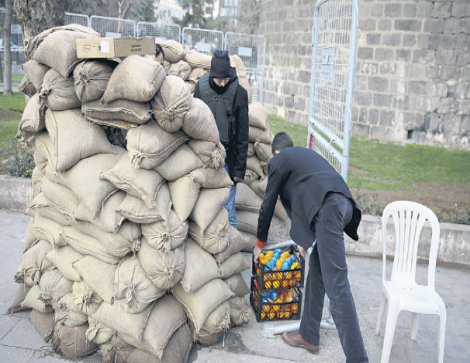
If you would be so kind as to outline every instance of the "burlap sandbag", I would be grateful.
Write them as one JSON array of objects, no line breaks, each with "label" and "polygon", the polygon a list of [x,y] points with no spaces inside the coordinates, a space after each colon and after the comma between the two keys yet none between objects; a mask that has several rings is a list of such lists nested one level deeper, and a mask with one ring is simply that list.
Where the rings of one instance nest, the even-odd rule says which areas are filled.
[{"label": "burlap sandbag", "polygon": [[198,98],[193,98],[191,102],[191,108],[186,114],[183,121],[182,130],[192,138],[197,140],[208,141],[215,143],[219,143],[219,132],[212,112],[206,103]]},{"label": "burlap sandbag", "polygon": [[201,160],[203,163],[204,167],[218,169],[224,166],[225,162],[226,152],[224,147],[219,143],[210,142],[206,141],[195,140],[191,140],[188,144],[191,148]]},{"label": "burlap sandbag", "polygon": [[201,330],[198,335],[205,335],[214,334],[225,331],[229,330],[230,320],[230,306],[228,301],[225,301],[214,309],[209,315],[203,325]]},{"label": "burlap sandbag", "polygon": [[251,171],[255,173],[259,177],[257,178],[262,178],[265,176],[260,160],[255,156],[247,158],[246,165],[246,169]]},{"label": "burlap sandbag", "polygon": [[191,94],[193,94],[195,90],[195,84],[189,81],[185,81],[185,84],[188,88]]},{"label": "burlap sandbag", "polygon": [[256,234],[252,234],[244,232],[241,232],[241,230],[239,229],[241,233],[243,236],[248,242],[246,247],[242,249],[242,252],[245,252],[252,253],[254,248],[256,244],[257,239]]},{"label": "burlap sandbag", "polygon": [[91,256],[87,256],[74,263],[74,268],[79,272],[82,277],[84,282],[104,301],[110,303],[114,302],[114,287],[113,289],[115,274],[118,266],[105,263]]},{"label": "burlap sandbag", "polygon": [[63,78],[58,72],[51,68],[45,75],[40,89],[38,91],[39,96],[42,103],[47,106],[47,108],[53,111],[60,111],[79,108],[81,107],[81,103],[76,94],[73,83],[73,78]]},{"label": "burlap sandbag", "polygon": [[36,136],[35,140],[33,157],[35,162],[36,167],[40,168],[41,170],[45,170],[49,159],[53,156],[53,145],[48,133],[45,131],[40,133]]},{"label": "burlap sandbag", "polygon": [[256,102],[249,105],[249,126],[255,127],[262,130],[266,130],[268,121],[268,114],[265,108],[261,103],[257,102]]},{"label": "burlap sandbag", "polygon": [[38,214],[44,217],[55,221],[63,226],[72,225],[75,223],[74,217],[68,210],[64,210],[47,199],[41,191],[40,193],[35,196],[25,211],[26,214],[32,216]]},{"label": "burlap sandbag", "polygon": [[89,222],[79,221],[74,226],[78,231],[96,239],[111,255],[118,257],[123,257],[129,253],[139,251],[141,242],[140,240],[141,234],[141,230],[140,225],[127,221],[123,222],[120,227],[119,230],[114,233],[105,232],[95,225]]},{"label": "burlap sandbag", "polygon": [[240,234],[236,228],[230,226],[229,233],[229,238],[227,247],[221,252],[214,255],[214,257],[217,263],[220,264],[227,260],[231,256],[236,253],[240,252],[247,243],[246,239]]},{"label": "burlap sandbag", "polygon": [[128,154],[123,154],[117,163],[110,169],[101,174],[101,178],[110,182],[117,188],[144,201],[145,205],[149,208],[154,208],[156,205],[156,200],[158,191],[164,179],[155,170],[135,169],[132,164]]},{"label": "burlap sandbag", "polygon": [[37,243],[39,242],[39,238],[36,235],[35,229],[34,226],[34,220],[32,217],[29,222],[26,228],[23,240],[24,240],[24,244],[23,253],[25,252]]},{"label": "burlap sandbag", "polygon": [[218,188],[231,187],[233,183],[230,178],[227,172],[224,168],[217,169],[209,168],[201,168],[193,171],[190,174],[193,179],[193,181],[200,184],[202,188],[209,189]]},{"label": "burlap sandbag", "polygon": [[248,322],[252,315],[252,310],[246,301],[245,297],[233,297],[229,299],[230,311],[230,320],[233,325],[237,326],[242,325]]},{"label": "burlap sandbag", "polygon": [[48,111],[46,113],[46,127],[52,140],[54,153],[52,158],[49,162],[57,172],[63,172],[68,170],[74,166],[81,160],[99,154],[112,154],[117,153],[117,149],[109,142],[103,129],[96,125],[89,123],[83,116],[79,110],[71,110],[56,112]]},{"label": "burlap sandbag", "polygon": [[192,96],[182,79],[176,76],[167,76],[164,81],[159,90],[151,101],[152,109],[154,113],[154,117],[159,125],[165,130],[169,132],[177,132],[182,126],[184,117],[189,110],[191,105]]},{"label": "burlap sandbag", "polygon": [[138,102],[121,99],[107,103],[102,103],[99,99],[82,104],[81,110],[87,119],[88,120],[99,125],[115,127],[121,129],[130,129],[146,123],[151,119],[151,107],[149,102]]},{"label": "burlap sandbag", "polygon": [[14,276],[14,281],[18,283],[23,283],[28,286],[38,284],[43,273],[54,269],[55,267],[46,257],[49,251],[53,250],[52,244],[44,240],[41,240],[22,255],[20,264]]},{"label": "burlap sandbag", "polygon": [[54,313],[50,312],[51,313],[43,313],[36,310],[32,310],[30,314],[30,318],[33,325],[36,330],[39,334],[44,340],[45,342],[49,342],[52,337],[56,323],[55,322]]},{"label": "burlap sandbag", "polygon": [[247,185],[243,183],[239,183],[237,186],[236,200],[235,204],[237,209],[241,210],[245,210],[254,212],[259,213],[259,211],[263,201],[263,199],[259,196]]},{"label": "burlap sandbag", "polygon": [[152,169],[160,165],[174,151],[182,144],[190,138],[182,132],[170,133],[162,129],[157,122],[150,121],[146,124],[129,130],[127,134],[127,148],[131,157],[132,164],[137,168]]},{"label": "burlap sandbag", "polygon": [[[254,147],[256,154],[256,155],[260,160],[262,162],[269,162],[273,155],[272,154],[271,145],[257,141],[254,143]],[[267,174],[266,170],[264,174]]]},{"label": "burlap sandbag", "polygon": [[62,235],[63,226],[59,224],[52,220],[42,216],[43,215],[37,214],[34,219],[34,228],[36,237],[40,240],[45,240],[49,242],[53,247],[58,248],[62,247],[66,245],[66,243]]},{"label": "burlap sandbag", "polygon": [[160,289],[168,289],[175,285],[183,276],[185,266],[184,245],[167,252],[153,248],[143,239],[141,250],[137,254],[142,267],[145,272],[155,286]]},{"label": "burlap sandbag", "polygon": [[55,319],[57,324],[61,324],[70,327],[74,327],[82,325],[88,322],[88,316],[82,312],[78,306],[74,302],[74,298],[72,293],[68,293],[61,298],[54,306],[55,315]]},{"label": "burlap sandbag", "polygon": [[241,273],[237,273],[224,280],[229,286],[230,288],[236,296],[242,297],[250,293],[250,289],[246,283]]},{"label": "burlap sandbag", "polygon": [[66,172],[61,174],[64,185],[71,189],[80,202],[84,204],[89,210],[94,218],[98,217],[104,201],[113,193],[118,189],[113,184],[100,178],[101,173],[110,169],[118,162],[121,156],[112,154],[98,154],[79,161],[75,166]]},{"label": "burlap sandbag", "polygon": [[[137,349],[133,346],[127,343],[122,339],[116,335],[113,335],[110,340],[100,346],[100,350],[101,356],[103,363],[130,363],[128,356]],[[141,360],[137,362],[140,362],[147,362],[147,360]]]},{"label": "burlap sandbag", "polygon": [[185,53],[184,59],[191,67],[192,68],[202,68],[206,70],[209,70],[211,66],[211,62],[212,58],[211,56],[206,54],[200,53],[194,50],[191,50]]},{"label": "burlap sandbag", "polygon": [[24,311],[30,310],[31,309],[22,305],[22,304],[27,294],[31,288],[30,287],[25,285],[26,284],[22,284],[17,286],[15,294],[6,312],[6,314],[11,314]]},{"label": "burlap sandbag", "polygon": [[251,170],[247,169],[246,170],[243,182],[246,184],[251,185],[251,183],[252,183],[260,178],[258,174]]},{"label": "burlap sandbag", "polygon": [[65,78],[69,76],[78,62],[80,62],[77,56],[76,43],[76,39],[90,38],[95,37],[88,32],[76,31],[59,30],[52,33],[45,38],[38,47],[33,56],[33,59],[40,63],[48,66],[54,69]]},{"label": "burlap sandbag", "polygon": [[214,279],[209,282],[193,293],[187,293],[183,288],[181,284],[178,284],[173,287],[173,294],[184,306],[189,318],[194,325],[196,334],[200,331],[208,317],[216,307],[233,296],[233,293],[225,282],[220,279]]},{"label": "burlap sandbag", "polygon": [[247,77],[248,73],[247,73],[245,65],[242,59],[236,54],[234,54],[229,56],[230,60],[230,64],[231,66],[236,68],[237,75],[239,78],[243,78]]},{"label": "burlap sandbag", "polygon": [[31,177],[33,191],[33,195],[36,195],[40,193],[42,188],[42,179],[45,175],[45,172],[39,168],[38,167],[34,167]]},{"label": "burlap sandbag", "polygon": [[89,326],[86,335],[87,340],[92,341],[99,345],[107,343],[113,336],[117,334],[115,330],[96,320],[93,317],[89,316],[88,321]]},{"label": "burlap sandbag", "polygon": [[149,306],[140,313],[132,314],[127,312],[118,304],[110,304],[106,302],[103,302],[98,309],[91,317],[96,320],[115,330],[119,333],[130,337],[137,341],[141,341],[150,315],[153,309],[153,304]]},{"label": "burlap sandbag", "polygon": [[241,252],[231,255],[226,261],[225,261],[219,265],[219,277],[225,279],[229,278],[235,274],[240,273],[248,269],[250,265]]},{"label": "burlap sandbag", "polygon": [[18,129],[17,138],[28,139],[33,134],[35,134],[45,129],[45,118],[46,108],[41,105],[40,101],[39,94],[34,94],[29,100],[26,105],[23,113],[21,119]]},{"label": "burlap sandbag", "polygon": [[37,93],[37,89],[26,74],[25,73],[21,81],[18,86],[18,90],[25,95],[30,97]]},{"label": "burlap sandbag", "polygon": [[106,60],[84,60],[75,67],[73,74],[75,92],[80,101],[84,103],[95,100],[100,99],[103,95],[106,89],[109,80],[116,64],[114,62],[110,62]]},{"label": "burlap sandbag", "polygon": [[171,63],[165,60],[164,60],[162,64],[162,65],[164,69],[166,74],[168,74],[169,70],[171,66]]},{"label": "burlap sandbag", "polygon": [[167,219],[153,223],[145,224],[142,225],[142,233],[149,245],[154,248],[166,252],[173,250],[182,244],[185,240],[188,234],[189,225],[187,221],[181,222],[174,211],[171,210]]},{"label": "burlap sandbag", "polygon": [[228,219],[228,212],[223,206],[217,215],[205,230],[202,230],[197,223],[193,222],[190,223],[189,234],[203,249],[210,253],[215,254],[225,250],[229,242],[230,225]]},{"label": "burlap sandbag", "polygon": [[165,294],[165,290],[157,288],[146,275],[142,268],[138,259],[134,256],[130,256],[123,259],[116,270],[114,282],[114,295],[120,305],[129,313],[138,313],[142,311],[151,303]]},{"label": "burlap sandbag", "polygon": [[182,44],[177,41],[170,39],[166,40],[159,43],[161,46],[163,50],[164,54],[164,59],[170,63],[174,64],[182,60],[184,55],[184,50]]},{"label": "burlap sandbag", "polygon": [[256,235],[257,233],[258,213],[250,211],[244,210],[238,210],[236,211],[237,221],[237,226],[239,231],[248,233],[252,235]]},{"label": "burlap sandbag", "polygon": [[102,98],[103,102],[111,102],[119,99],[123,99],[140,102],[148,102],[153,98],[160,88],[166,76],[164,69],[159,63],[138,55],[130,55],[123,60],[114,70],[110,78],[105,92]]},{"label": "burlap sandbag", "polygon": [[207,73],[207,70],[203,68],[197,67],[199,68],[193,68],[187,80],[195,85],[199,80],[199,79]]},{"label": "burlap sandbag", "polygon": [[164,350],[174,332],[186,322],[187,318],[183,307],[172,295],[166,295],[158,300],[154,305],[143,334],[141,341],[137,341],[133,337],[129,337],[124,334],[120,336],[129,343],[139,348],[150,352],[158,358],[162,358]]},{"label": "burlap sandbag", "polygon": [[195,205],[198,198],[200,188],[200,184],[193,181],[192,177],[188,174],[174,181],[168,183],[169,188],[172,202],[173,204],[173,209],[181,221],[185,221],[189,216]]},{"label": "burlap sandbag", "polygon": [[61,298],[72,291],[73,282],[67,279],[63,276],[59,270],[55,269],[43,273],[39,282],[40,294],[39,299],[43,301],[48,305],[52,305],[56,304],[59,300]]},{"label": "burlap sandbag", "polygon": [[55,351],[60,353],[67,358],[75,360],[93,353],[97,350],[99,346],[93,342],[87,340],[86,336],[86,332],[88,328],[88,323],[77,327],[68,327],[57,323],[52,338],[52,347]]},{"label": "burlap sandbag", "polygon": [[271,144],[272,140],[272,135],[269,123],[266,124],[266,128],[267,129],[263,130],[259,128],[250,126],[249,129],[249,141],[254,143],[255,142],[259,140],[261,142],[267,144]]},{"label": "burlap sandbag", "polygon": [[76,251],[70,246],[64,246],[64,247],[53,249],[47,253],[46,258],[68,279],[74,281],[81,281],[81,277],[80,275],[73,266],[73,262],[74,263],[84,257],[83,255]]},{"label": "burlap sandbag", "polygon": [[186,292],[194,292],[211,280],[218,277],[218,267],[212,255],[204,250],[196,243],[190,239],[185,240],[185,258],[186,264],[183,276],[181,282],[182,286]]},{"label": "burlap sandbag", "polygon": [[80,282],[74,282],[72,288],[72,292],[75,305],[84,313],[89,316],[93,314],[99,307],[104,300],[89,286],[83,281]]},{"label": "burlap sandbag", "polygon": [[32,309],[38,311],[42,313],[49,313],[53,312],[52,305],[46,303],[40,299],[40,290],[39,285],[33,285],[29,290],[25,297],[25,298],[21,304],[22,307]]},{"label": "burlap sandbag", "polygon": [[145,224],[157,222],[166,221],[170,213],[171,207],[171,199],[167,183],[162,183],[157,193],[155,207],[149,209],[142,200],[131,195],[127,194],[118,207],[116,212],[120,213],[122,219],[127,219],[135,223],[141,223],[143,228]]},{"label": "burlap sandbag", "polygon": [[252,143],[248,143],[247,153],[247,157],[251,157],[255,155],[255,153],[254,144]]},{"label": "burlap sandbag", "polygon": [[103,201],[103,206],[100,212],[98,217],[94,220],[90,218],[93,224],[94,224],[102,230],[109,233],[116,233],[122,224],[123,220],[122,215],[118,211],[120,206],[127,194],[122,191],[117,191],[109,196],[108,198]]},{"label": "burlap sandbag", "polygon": [[119,263],[120,257],[115,256],[108,252],[105,247],[101,244],[99,240],[86,234],[80,232],[72,227],[64,227],[61,233],[61,235],[66,242],[68,244],[81,254],[92,256],[107,264],[115,264]]},{"label": "burlap sandbag", "polygon": [[188,63],[182,60],[180,60],[180,61],[171,65],[169,70],[166,75],[169,75],[176,76],[186,81],[187,80],[192,69],[191,68]]},{"label": "burlap sandbag", "polygon": [[265,191],[267,186],[268,178],[269,177],[264,177],[264,178],[256,180],[250,184],[250,188],[259,196],[262,198],[264,198]]},{"label": "burlap sandbag", "polygon": [[226,188],[205,189],[201,189],[196,203],[190,215],[190,217],[198,226],[203,233],[207,228],[214,220],[219,213],[219,212],[224,206],[229,196],[230,192],[230,187],[224,187]]},{"label": "burlap sandbag", "polygon": [[183,144],[168,157],[164,162],[157,166],[155,170],[165,179],[169,181],[173,181],[185,175],[194,170],[202,167],[203,166],[201,161],[188,145]]}]

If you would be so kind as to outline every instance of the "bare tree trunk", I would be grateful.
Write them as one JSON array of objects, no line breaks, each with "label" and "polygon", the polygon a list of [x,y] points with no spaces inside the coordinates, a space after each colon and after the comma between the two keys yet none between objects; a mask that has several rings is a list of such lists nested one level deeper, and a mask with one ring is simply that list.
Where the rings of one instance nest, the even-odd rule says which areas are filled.
[{"label": "bare tree trunk", "polygon": [[18,20],[22,26],[23,34],[25,40],[49,28],[61,25],[63,25],[65,12],[66,1],[60,0],[14,0],[14,2]]},{"label": "bare tree trunk", "polygon": [[11,32],[12,10],[12,0],[5,0],[5,11],[4,27],[3,31],[4,35],[3,39],[4,51],[4,70],[3,77],[4,89],[3,94],[6,96],[10,96],[12,93],[12,68],[11,45]]}]

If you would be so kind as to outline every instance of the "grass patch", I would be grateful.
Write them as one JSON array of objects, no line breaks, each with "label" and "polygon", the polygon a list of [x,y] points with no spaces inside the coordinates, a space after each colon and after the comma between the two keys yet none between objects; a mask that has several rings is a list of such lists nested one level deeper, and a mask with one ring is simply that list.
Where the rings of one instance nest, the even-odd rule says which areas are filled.
[{"label": "grass patch", "polygon": [[18,120],[13,118],[13,119],[7,118],[9,119],[2,119],[0,122],[0,145],[2,145],[8,142],[13,142],[15,139],[16,134],[18,126]]},{"label": "grass patch", "polygon": [[8,111],[12,111],[22,113],[26,104],[25,97],[23,94],[19,93],[15,93],[11,96],[5,96],[2,94],[0,94],[0,110]]}]

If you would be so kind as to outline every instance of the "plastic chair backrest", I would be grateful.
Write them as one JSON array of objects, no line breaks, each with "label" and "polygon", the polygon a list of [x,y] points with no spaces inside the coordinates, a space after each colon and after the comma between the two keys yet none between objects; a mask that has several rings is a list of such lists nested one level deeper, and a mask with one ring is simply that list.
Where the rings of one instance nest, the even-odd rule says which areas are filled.
[{"label": "plastic chair backrest", "polygon": [[405,283],[416,284],[416,269],[418,246],[420,239],[422,229],[425,222],[429,221],[432,230],[432,234],[430,247],[428,271],[428,286],[434,287],[436,262],[440,235],[440,227],[439,222],[435,214],[428,208],[418,203],[407,201],[397,201],[389,204],[385,207],[382,217],[383,264],[383,280],[386,280],[387,223],[390,217],[393,219],[395,234],[395,251],[392,271],[391,276],[391,281],[399,280]]}]

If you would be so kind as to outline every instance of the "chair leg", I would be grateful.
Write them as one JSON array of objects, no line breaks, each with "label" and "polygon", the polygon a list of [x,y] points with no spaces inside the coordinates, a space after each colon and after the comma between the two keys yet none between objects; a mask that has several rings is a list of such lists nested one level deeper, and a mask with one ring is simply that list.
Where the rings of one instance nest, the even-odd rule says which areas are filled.
[{"label": "chair leg", "polygon": [[411,334],[410,335],[411,339],[415,341],[416,339],[418,327],[419,319],[419,314],[415,313],[413,313],[411,330]]},{"label": "chair leg", "polygon": [[444,361],[444,353],[445,339],[446,317],[446,309],[444,304],[442,303],[439,310],[439,363],[443,363]]},{"label": "chair leg", "polygon": [[376,327],[375,334],[378,335],[380,334],[380,328],[381,324],[385,309],[386,302],[386,298],[383,294],[379,310],[379,313]]},{"label": "chair leg", "polygon": [[399,312],[399,308],[397,303],[389,301],[388,308],[387,317],[384,336],[384,340],[381,359],[381,363],[388,363],[391,351],[392,344],[393,342],[393,338]]}]

